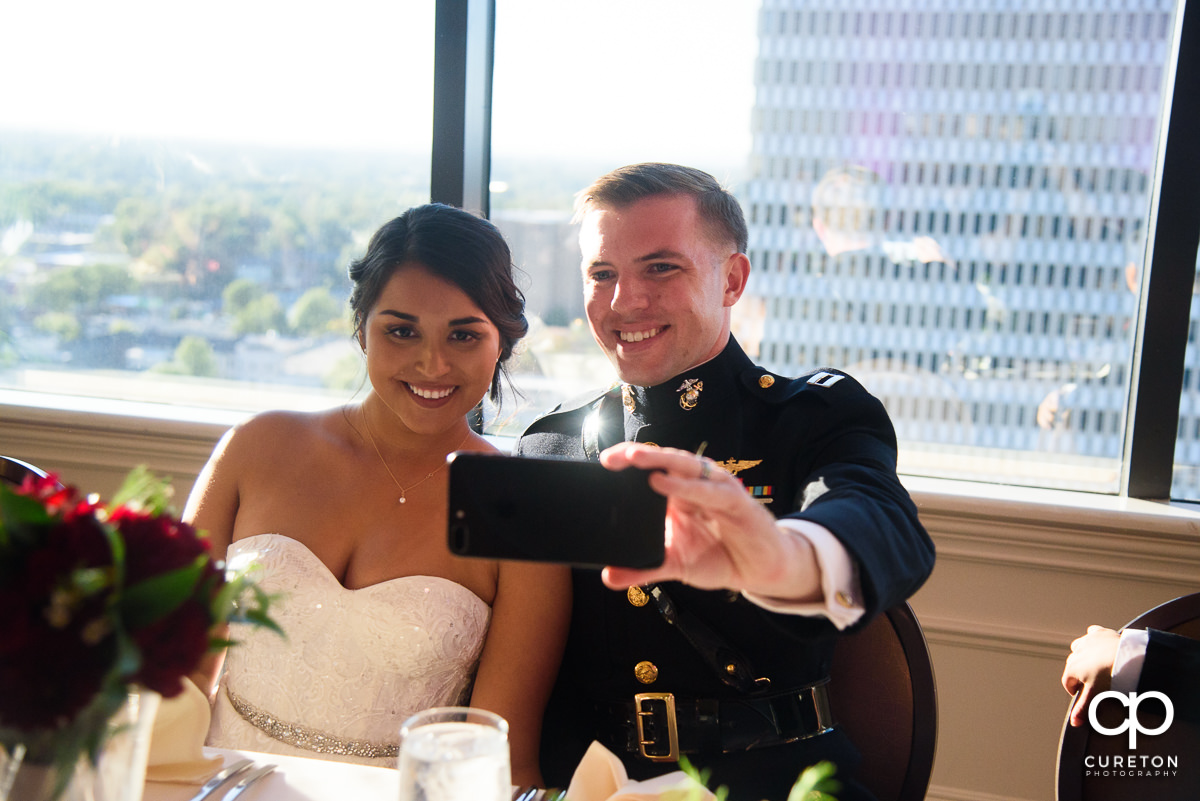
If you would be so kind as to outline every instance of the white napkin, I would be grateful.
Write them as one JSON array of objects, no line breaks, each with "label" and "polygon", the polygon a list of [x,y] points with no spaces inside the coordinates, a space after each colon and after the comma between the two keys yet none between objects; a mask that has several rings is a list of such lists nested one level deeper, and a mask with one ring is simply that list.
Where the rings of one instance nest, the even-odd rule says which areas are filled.
[{"label": "white napkin", "polygon": [[715,801],[715,795],[681,771],[676,771],[644,781],[630,781],[624,766],[618,758],[601,744],[593,741],[574,773],[566,794],[569,801]]},{"label": "white napkin", "polygon": [[153,727],[147,769],[147,780],[193,784],[201,784],[213,775],[223,764],[223,757],[205,757],[203,747],[210,723],[211,710],[208,700],[194,682],[184,678],[184,692],[173,698],[161,700]]}]

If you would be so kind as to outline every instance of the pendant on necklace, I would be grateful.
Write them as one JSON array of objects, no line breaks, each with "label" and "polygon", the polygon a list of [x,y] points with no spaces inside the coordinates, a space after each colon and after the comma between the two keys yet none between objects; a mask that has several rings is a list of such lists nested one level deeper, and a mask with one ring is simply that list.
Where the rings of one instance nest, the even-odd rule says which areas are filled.
[{"label": "pendant on necklace", "polygon": [[400,504],[405,504],[406,502],[406,497],[402,495],[398,500],[399,505]]}]

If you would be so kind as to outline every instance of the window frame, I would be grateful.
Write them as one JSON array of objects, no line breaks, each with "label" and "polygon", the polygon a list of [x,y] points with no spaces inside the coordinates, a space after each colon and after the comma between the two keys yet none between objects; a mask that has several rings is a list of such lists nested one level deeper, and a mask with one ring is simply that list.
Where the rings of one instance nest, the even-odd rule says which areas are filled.
[{"label": "window frame", "polygon": [[1170,498],[1189,323],[1200,243],[1200,150],[1187,132],[1200,124],[1200,106],[1187,100],[1200,83],[1200,5],[1180,0],[1168,69],[1148,225],[1145,264],[1150,267],[1143,272],[1133,354],[1121,483],[1118,496],[1165,500]]}]

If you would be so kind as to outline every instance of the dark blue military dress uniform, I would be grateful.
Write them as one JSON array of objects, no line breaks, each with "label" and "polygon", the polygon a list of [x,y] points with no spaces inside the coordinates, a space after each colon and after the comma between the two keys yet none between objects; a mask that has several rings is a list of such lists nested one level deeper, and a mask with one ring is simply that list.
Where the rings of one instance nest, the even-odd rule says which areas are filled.
[{"label": "dark blue military dress uniform", "polygon": [[[696,767],[712,770],[710,786],[728,785],[733,801],[783,800],[802,769],[821,759],[834,759],[842,775],[852,772],[858,755],[841,731],[830,727],[827,694],[872,690],[826,684],[836,629],[826,618],[770,613],[734,592],[700,590],[673,581],[625,592],[605,589],[596,570],[575,570],[572,623],[564,660],[543,726],[542,769],[548,785],[565,787],[590,742],[597,739],[621,757],[632,778],[644,778],[678,769],[674,759],[682,752]],[[932,572],[935,548],[918,519],[917,510],[896,476],[895,432],[881,403],[845,374],[829,369],[797,379],[780,378],[755,366],[732,337],[720,356],[654,388],[619,387],[580,403],[564,405],[531,424],[516,446],[520,455],[594,459],[605,447],[626,440],[703,452],[740,479],[748,491],[778,517],[810,520],[827,528],[846,548],[858,568],[866,614],[861,622],[909,597]]]}]

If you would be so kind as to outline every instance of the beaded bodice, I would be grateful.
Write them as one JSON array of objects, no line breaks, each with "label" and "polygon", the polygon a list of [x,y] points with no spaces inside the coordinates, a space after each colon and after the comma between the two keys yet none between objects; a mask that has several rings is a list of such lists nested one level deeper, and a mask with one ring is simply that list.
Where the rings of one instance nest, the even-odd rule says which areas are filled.
[{"label": "beaded bodice", "polygon": [[465,587],[442,577],[408,576],[353,590],[344,588],[327,567],[300,542],[278,534],[262,534],[236,541],[227,551],[232,569],[255,564],[260,586],[281,598],[272,605],[272,615],[286,634],[286,638],[264,629],[233,630],[231,637],[239,643],[229,650],[207,742],[212,746],[311,756],[371,764],[394,765],[399,724],[408,716],[427,707],[466,702],[490,619],[490,607]]}]

